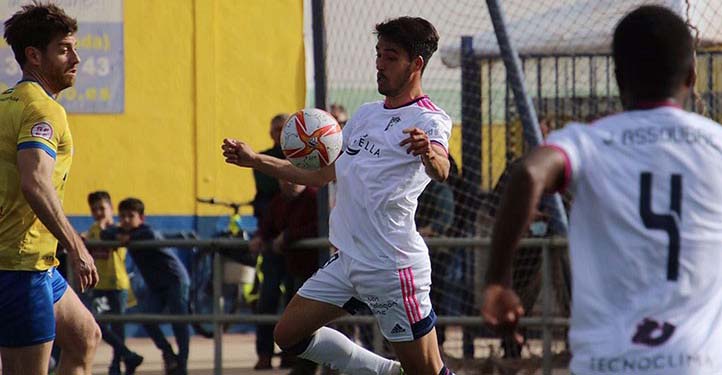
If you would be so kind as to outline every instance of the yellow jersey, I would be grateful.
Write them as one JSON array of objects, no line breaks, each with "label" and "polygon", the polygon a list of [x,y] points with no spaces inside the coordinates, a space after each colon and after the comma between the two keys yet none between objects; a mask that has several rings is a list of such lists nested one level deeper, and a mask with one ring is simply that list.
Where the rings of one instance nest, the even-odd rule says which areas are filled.
[{"label": "yellow jersey", "polygon": [[31,148],[41,149],[55,160],[52,182],[61,202],[64,194],[64,188],[70,167],[73,150],[72,139],[64,108],[51,97],[38,83],[30,81],[21,81],[15,86],[0,94],[0,270],[43,271],[59,264],[55,254],[58,241],[40,221],[27,202],[21,190],[17,162],[17,154],[19,150]]},{"label": "yellow jersey", "polygon": [[[131,287],[125,264],[127,249],[123,247],[115,249],[105,248],[89,249],[93,257],[96,268],[100,279],[95,289],[98,290],[127,290]],[[98,223],[94,223],[89,229],[86,236],[90,240],[100,240],[101,229]]]}]

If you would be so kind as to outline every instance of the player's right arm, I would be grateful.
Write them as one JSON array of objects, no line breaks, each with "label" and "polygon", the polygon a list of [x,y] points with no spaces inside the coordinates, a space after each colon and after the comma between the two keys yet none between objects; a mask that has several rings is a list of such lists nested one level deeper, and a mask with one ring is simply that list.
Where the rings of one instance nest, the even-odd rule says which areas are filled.
[{"label": "player's right arm", "polygon": [[287,160],[276,158],[268,155],[257,153],[247,144],[242,141],[226,138],[222,146],[223,154],[227,163],[249,168],[255,169],[267,175],[280,179],[302,185],[319,187],[323,186],[336,179],[334,163],[325,167],[315,171],[298,168],[294,166]]},{"label": "player's right arm", "polygon": [[95,286],[99,279],[92,257],[86,248],[82,239],[74,229],[63,212],[62,205],[52,182],[55,160],[43,150],[38,148],[28,148],[17,151],[17,163],[20,180],[21,190],[26,200],[36,215],[49,231],[55,236],[71,257],[73,269],[79,282],[81,292]]},{"label": "player's right arm", "polygon": [[513,168],[504,194],[492,234],[491,253],[483,295],[482,314],[487,323],[504,334],[512,334],[519,342],[522,336],[515,332],[516,324],[524,311],[519,298],[512,289],[512,264],[519,241],[526,232],[529,225],[536,215],[538,205],[543,194],[557,191],[564,186],[566,162],[565,156],[559,150],[548,147],[541,147],[534,150]]}]

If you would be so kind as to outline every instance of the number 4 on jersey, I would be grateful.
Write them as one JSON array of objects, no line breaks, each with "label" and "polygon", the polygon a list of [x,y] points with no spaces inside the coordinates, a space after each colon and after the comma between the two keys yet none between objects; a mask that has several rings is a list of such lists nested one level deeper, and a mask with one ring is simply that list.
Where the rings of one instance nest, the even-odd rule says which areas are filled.
[{"label": "number 4 on jersey", "polygon": [[640,201],[639,210],[644,226],[649,229],[664,230],[668,235],[669,242],[668,245],[667,280],[676,281],[678,276],[679,266],[680,236],[678,222],[681,218],[681,202],[682,176],[678,174],[671,174],[670,208],[671,213],[667,214],[657,214],[652,211],[652,193],[651,189],[652,181],[652,172],[642,172],[640,178]]}]

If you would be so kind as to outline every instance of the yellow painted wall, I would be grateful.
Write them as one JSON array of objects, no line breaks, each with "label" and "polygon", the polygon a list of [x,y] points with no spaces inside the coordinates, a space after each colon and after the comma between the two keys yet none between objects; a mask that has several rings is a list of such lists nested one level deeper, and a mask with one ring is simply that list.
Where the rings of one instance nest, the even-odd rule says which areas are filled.
[{"label": "yellow painted wall", "polygon": [[[489,126],[485,124],[482,128],[482,144],[480,156],[483,160],[482,167],[482,188],[493,187],[500,177],[506,166],[506,153],[507,151],[505,138],[506,134],[506,127],[502,124],[493,124],[493,126]],[[463,161],[461,149],[462,141],[460,124],[456,124],[452,129],[449,152],[459,164],[463,167]],[[515,155],[520,155],[522,142],[521,131],[521,127],[518,123],[513,125],[516,129],[515,133],[516,139],[514,151]]]},{"label": "yellow painted wall", "polygon": [[197,196],[249,202],[255,193],[251,171],[224,165],[219,145],[224,137],[243,138],[259,151],[271,146],[268,130],[270,118],[278,112],[292,112],[304,106],[305,88],[302,0],[175,0],[171,2],[158,0],[124,0],[125,80],[125,113],[117,115],[68,115],[76,147],[72,172],[66,189],[65,208],[69,215],[87,215],[86,195],[90,190],[107,189],[116,201],[128,196],[135,196],[144,200],[150,215],[192,215],[225,214],[225,209],[196,205]]}]

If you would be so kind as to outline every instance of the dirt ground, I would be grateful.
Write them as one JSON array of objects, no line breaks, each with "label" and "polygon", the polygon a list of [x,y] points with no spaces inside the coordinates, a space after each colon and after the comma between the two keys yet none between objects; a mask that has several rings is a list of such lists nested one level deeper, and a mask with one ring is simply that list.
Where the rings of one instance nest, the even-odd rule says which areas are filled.
[{"label": "dirt ground", "polygon": [[[234,334],[224,335],[223,344],[223,375],[275,375],[288,374],[288,370],[277,369],[281,358],[273,358],[274,370],[254,371],[253,366],[256,360],[255,347],[255,334]],[[206,339],[199,336],[192,336],[191,341],[189,364],[189,374],[194,375],[213,375],[214,354],[213,339]],[[150,339],[144,338],[128,338],[127,343],[128,347],[142,355],[145,359],[143,363],[135,373],[139,375],[163,375],[162,359],[159,351],[155,348]],[[447,358],[446,362],[460,375],[465,374],[483,374],[488,371],[484,365],[480,363],[478,358],[474,363],[457,359]],[[94,374],[107,374],[107,368],[112,356],[112,349],[104,343],[98,348],[93,369]],[[541,371],[520,370],[516,374],[541,374]],[[569,371],[557,369],[552,374],[557,375],[568,375]],[[477,348],[483,348],[489,344],[485,342],[476,342]],[[446,352],[451,355],[461,355],[452,348]],[[451,332],[451,338],[461,333]],[[476,353],[484,356],[489,353]]]},{"label": "dirt ground", "polygon": [[[244,375],[248,374],[263,375],[274,375],[287,374],[288,370],[278,370],[254,371],[252,368],[256,361],[255,346],[255,334],[234,334],[224,335],[223,346],[223,375]],[[189,364],[190,374],[195,375],[213,374],[214,355],[213,340],[196,336],[192,336],[191,341]],[[129,338],[125,342],[131,350],[136,351],[144,357],[144,362],[135,372],[139,375],[163,375],[162,359],[160,353],[149,338]],[[97,350],[93,370],[93,374],[106,374],[109,362],[112,357],[112,348],[104,343]],[[274,366],[278,366],[280,359],[274,357]]]}]

